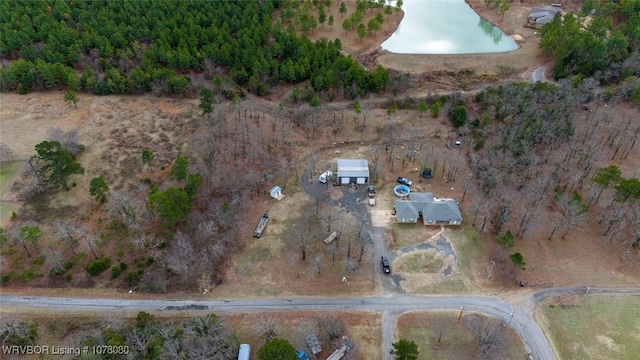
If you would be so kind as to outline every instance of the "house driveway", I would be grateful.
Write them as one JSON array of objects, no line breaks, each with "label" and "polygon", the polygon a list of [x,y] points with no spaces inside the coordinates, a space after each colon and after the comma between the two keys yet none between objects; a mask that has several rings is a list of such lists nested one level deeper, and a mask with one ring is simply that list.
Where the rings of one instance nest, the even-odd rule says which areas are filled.
[{"label": "house driveway", "polygon": [[[370,259],[376,263],[378,278],[382,286],[384,294],[404,293],[401,281],[405,280],[401,274],[393,272],[393,262],[391,276],[384,275],[379,264],[379,259],[384,256],[392,261],[399,257],[413,252],[433,249],[437,252],[442,253],[443,258],[453,260],[449,263],[455,264],[457,258],[450,242],[443,236],[444,226],[440,231],[425,242],[409,246],[393,251],[389,250],[385,244],[385,233],[389,224],[393,222],[393,217],[390,210],[380,210],[368,205],[367,185],[359,185],[355,188],[348,185],[335,186],[335,176],[330,183],[324,184],[319,182],[316,175],[311,175],[309,170],[305,169],[301,177],[302,189],[312,197],[332,207],[337,207],[348,213],[360,218],[364,221],[363,235],[370,238],[373,249],[373,253]],[[442,270],[442,276],[450,276],[453,272],[453,266],[449,265]],[[335,191],[341,191],[341,196],[332,197],[329,193]]]}]

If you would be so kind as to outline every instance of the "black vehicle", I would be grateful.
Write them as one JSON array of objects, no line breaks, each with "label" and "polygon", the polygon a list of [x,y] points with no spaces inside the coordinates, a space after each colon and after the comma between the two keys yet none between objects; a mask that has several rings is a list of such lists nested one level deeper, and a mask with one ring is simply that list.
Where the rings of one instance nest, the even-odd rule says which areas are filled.
[{"label": "black vehicle", "polygon": [[421,176],[424,178],[431,178],[433,177],[433,173],[431,169],[427,168],[426,168],[421,172]]},{"label": "black vehicle", "polygon": [[398,183],[408,186],[412,186],[412,181],[404,177],[398,177],[397,180]]},{"label": "black vehicle", "polygon": [[388,274],[390,274],[390,264],[389,260],[383,257],[381,257],[381,262],[383,273]]},{"label": "black vehicle", "polygon": [[370,197],[374,197],[375,195],[375,188],[372,186],[368,186],[368,196]]}]

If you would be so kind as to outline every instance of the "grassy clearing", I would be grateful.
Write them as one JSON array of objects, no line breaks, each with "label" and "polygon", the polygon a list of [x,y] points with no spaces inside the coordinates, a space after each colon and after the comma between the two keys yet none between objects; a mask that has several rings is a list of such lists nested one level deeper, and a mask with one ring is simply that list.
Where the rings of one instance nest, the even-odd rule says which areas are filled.
[{"label": "grassy clearing", "polygon": [[451,242],[457,257],[457,269],[464,279],[466,284],[472,286],[477,280],[476,275],[484,272],[481,265],[485,258],[485,245],[482,240],[476,229],[470,225],[463,225],[462,229],[458,231],[447,230],[443,235]]},{"label": "grassy clearing", "polygon": [[428,228],[419,223],[415,224],[391,223],[389,227],[393,235],[394,241],[391,247],[392,250],[396,250],[404,247],[422,243],[428,241],[431,236],[437,232],[440,228],[434,229]]},{"label": "grassy clearing", "polygon": [[421,294],[463,294],[468,292],[468,288],[464,278],[459,275],[453,275],[446,280],[439,282],[423,286],[417,289],[414,293]]},{"label": "grassy clearing", "polygon": [[396,338],[401,338],[413,341],[418,345],[419,355],[418,359],[471,359],[480,358],[480,347],[478,343],[478,327],[483,337],[490,335],[496,340],[496,344],[489,354],[491,359],[514,359],[525,358],[525,349],[517,334],[510,328],[503,328],[496,319],[466,312],[459,323],[458,320],[459,312],[413,312],[402,315],[398,318]]},{"label": "grassy clearing", "polygon": [[[9,192],[9,190],[13,183],[15,178],[18,174],[24,162],[20,161],[14,162],[4,162],[0,163],[0,198],[5,199],[5,195]],[[15,211],[15,204],[2,202],[0,205],[0,224],[5,224],[10,218],[12,211]]]},{"label": "grassy clearing", "polygon": [[15,174],[19,171],[24,162],[20,161],[13,162],[2,162],[0,165],[0,193],[4,194],[10,187],[12,185],[10,181]]},{"label": "grassy clearing", "polygon": [[577,307],[552,307],[546,306],[542,307],[542,315],[545,320],[554,347],[559,359],[637,359],[640,351],[640,296],[616,296],[594,295],[585,297]]},{"label": "grassy clearing", "polygon": [[430,250],[422,252],[406,255],[400,259],[395,266],[397,271],[413,273],[435,273],[441,271],[444,265],[443,259],[433,250]]}]

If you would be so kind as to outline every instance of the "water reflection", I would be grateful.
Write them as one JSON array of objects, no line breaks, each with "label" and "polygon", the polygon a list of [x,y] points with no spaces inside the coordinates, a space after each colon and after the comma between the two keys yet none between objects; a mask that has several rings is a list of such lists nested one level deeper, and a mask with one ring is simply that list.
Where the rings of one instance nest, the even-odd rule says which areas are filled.
[{"label": "water reflection", "polygon": [[381,45],[381,48],[397,53],[432,54],[461,54],[511,51],[517,49],[517,45],[513,39],[474,12],[463,0],[403,0],[403,8],[405,15],[395,33]]},{"label": "water reflection", "polygon": [[486,34],[493,39],[493,43],[497,45],[501,42],[504,34],[501,30],[488,21],[481,17],[479,17],[478,27]]}]

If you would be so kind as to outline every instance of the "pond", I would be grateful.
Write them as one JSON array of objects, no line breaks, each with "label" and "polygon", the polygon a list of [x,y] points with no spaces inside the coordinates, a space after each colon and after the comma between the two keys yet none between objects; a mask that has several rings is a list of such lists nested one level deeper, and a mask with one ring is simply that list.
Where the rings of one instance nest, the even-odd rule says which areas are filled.
[{"label": "pond", "polygon": [[[380,46],[384,49],[394,53],[405,54],[463,54],[505,52],[515,50],[519,47],[514,40],[492,24],[482,18],[463,0],[403,0],[402,8],[405,14],[396,31]],[[395,7],[395,0],[391,3]]]}]

